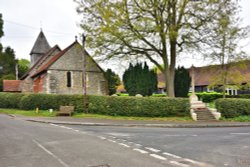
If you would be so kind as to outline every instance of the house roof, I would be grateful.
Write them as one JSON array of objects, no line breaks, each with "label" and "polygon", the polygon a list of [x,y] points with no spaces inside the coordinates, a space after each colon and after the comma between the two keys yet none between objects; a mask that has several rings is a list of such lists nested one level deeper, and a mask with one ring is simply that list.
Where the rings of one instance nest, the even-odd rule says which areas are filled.
[{"label": "house roof", "polygon": [[28,76],[29,76],[33,69],[34,70],[36,68],[38,68],[50,55],[54,53],[57,49],[61,51],[60,47],[57,45],[55,45],[55,46],[48,50],[44,55],[45,56],[43,56],[29,69],[20,79],[22,80],[26,78]]},{"label": "house roof", "polygon": [[[229,66],[228,74],[227,83],[230,84],[237,82],[245,83],[250,82],[250,60],[245,60],[243,61],[235,62],[227,64],[226,65],[228,68]],[[195,85],[198,86],[206,86],[211,84],[217,80],[218,82],[220,79],[222,71],[221,66],[222,65],[209,65],[211,66],[200,67],[196,67],[194,68],[195,74]],[[190,76],[191,74],[191,70],[189,70],[190,72]]]},{"label": "house roof", "polygon": [[3,91],[6,92],[21,92],[20,86],[21,82],[20,80],[3,80]]},{"label": "house roof", "polygon": [[[222,71],[221,69],[221,65],[209,65],[211,66],[198,67],[194,67],[195,75],[195,85],[198,86],[206,86],[212,84],[216,79],[218,80],[220,75]],[[250,82],[250,60],[246,60],[242,61],[230,63],[226,65],[227,67],[230,66],[229,70],[229,74],[230,73],[235,75],[230,75],[228,78],[228,83],[235,83],[236,80],[241,80],[241,83],[245,83]],[[165,77],[162,72],[157,74],[158,82],[158,88],[164,88],[165,86]],[[188,69],[190,74],[191,77],[191,69]]]},{"label": "house roof", "polygon": [[43,54],[45,53],[51,48],[42,30],[41,30],[38,36],[32,49],[30,53],[30,55],[35,54]]}]

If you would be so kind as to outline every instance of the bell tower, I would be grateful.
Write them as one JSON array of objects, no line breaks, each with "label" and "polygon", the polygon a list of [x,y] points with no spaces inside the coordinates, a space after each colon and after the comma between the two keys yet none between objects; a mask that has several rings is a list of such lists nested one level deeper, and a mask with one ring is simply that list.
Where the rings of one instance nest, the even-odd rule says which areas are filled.
[{"label": "bell tower", "polygon": [[51,48],[42,30],[41,30],[38,36],[32,49],[30,53],[31,63],[31,68],[44,54]]}]

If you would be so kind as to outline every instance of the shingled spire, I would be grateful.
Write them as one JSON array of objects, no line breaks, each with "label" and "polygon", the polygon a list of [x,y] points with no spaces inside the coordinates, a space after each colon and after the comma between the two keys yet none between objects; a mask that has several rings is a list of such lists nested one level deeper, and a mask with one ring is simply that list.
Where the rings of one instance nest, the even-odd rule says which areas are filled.
[{"label": "shingled spire", "polygon": [[31,68],[44,54],[51,48],[42,30],[41,30],[38,36],[32,49],[30,53],[31,59]]}]

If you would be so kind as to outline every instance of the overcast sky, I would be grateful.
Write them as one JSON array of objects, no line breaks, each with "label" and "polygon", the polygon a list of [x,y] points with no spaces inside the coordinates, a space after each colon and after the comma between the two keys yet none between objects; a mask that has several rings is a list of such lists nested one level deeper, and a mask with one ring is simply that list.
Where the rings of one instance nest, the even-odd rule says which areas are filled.
[{"label": "overcast sky", "polygon": [[[81,19],[76,12],[76,4],[71,0],[0,0],[0,13],[2,13],[4,22],[4,31],[5,35],[2,37],[1,42],[4,47],[9,46],[15,50],[16,56],[19,59],[24,58],[29,60],[30,58],[29,54],[37,37],[39,33],[41,28],[42,28],[48,41],[51,46],[57,44],[63,49],[69,45],[75,40],[75,36],[80,34],[82,32],[78,25]],[[250,0],[241,0],[242,10],[241,15],[243,19],[244,25],[250,25]],[[185,62],[178,62],[182,65],[188,66],[192,64],[199,66],[200,63],[194,60],[187,59]]]}]

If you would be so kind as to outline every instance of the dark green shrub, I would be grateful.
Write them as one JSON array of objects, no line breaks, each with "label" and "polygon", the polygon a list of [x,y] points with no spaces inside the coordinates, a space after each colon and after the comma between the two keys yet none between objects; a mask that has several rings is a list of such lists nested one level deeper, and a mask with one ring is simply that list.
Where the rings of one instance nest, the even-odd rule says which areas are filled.
[{"label": "dark green shrub", "polygon": [[88,95],[88,112],[92,113],[101,114],[108,114],[107,108],[108,104],[107,106],[107,100],[108,96],[100,96]]},{"label": "dark green shrub", "polygon": [[196,94],[200,100],[201,100],[206,103],[209,103],[215,101],[215,100],[223,97],[222,93],[212,92],[203,92],[199,93],[196,93]]},{"label": "dark green shrub", "polygon": [[26,94],[26,95],[22,97],[19,107],[20,107],[20,109],[30,110],[34,110],[36,108],[43,109],[41,110],[53,109],[58,110],[61,105],[71,105],[75,106],[75,111],[78,112],[82,112],[84,107],[84,101],[83,95],[64,95],[40,94]]},{"label": "dark green shrub", "polygon": [[249,99],[250,99],[250,94],[241,94],[237,96],[240,98]]},{"label": "dark green shrub", "polygon": [[19,104],[19,103],[21,100],[21,99],[24,95],[25,94],[17,93],[0,93],[0,108],[18,108]]},{"label": "dark green shrub", "polygon": [[250,99],[235,99],[231,98],[233,99],[219,99],[215,101],[216,109],[217,107],[218,112],[221,112],[222,116],[226,118],[232,118],[245,115],[248,116],[250,115]]}]

